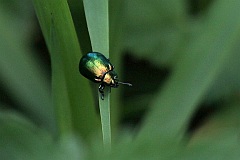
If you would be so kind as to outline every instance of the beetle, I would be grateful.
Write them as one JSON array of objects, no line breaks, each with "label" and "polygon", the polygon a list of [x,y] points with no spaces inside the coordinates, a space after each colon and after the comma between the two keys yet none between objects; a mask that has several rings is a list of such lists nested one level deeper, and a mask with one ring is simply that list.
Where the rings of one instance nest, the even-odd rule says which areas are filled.
[{"label": "beetle", "polygon": [[132,84],[123,82],[120,82],[118,79],[117,73],[114,71],[114,67],[106,57],[102,54],[98,52],[91,52],[89,53],[88,53],[81,58],[79,64],[79,70],[82,75],[86,78],[96,83],[100,83],[99,87],[99,91],[101,95],[101,99],[104,100],[104,90],[105,86],[109,86],[115,88],[116,88],[121,84],[132,86]]}]

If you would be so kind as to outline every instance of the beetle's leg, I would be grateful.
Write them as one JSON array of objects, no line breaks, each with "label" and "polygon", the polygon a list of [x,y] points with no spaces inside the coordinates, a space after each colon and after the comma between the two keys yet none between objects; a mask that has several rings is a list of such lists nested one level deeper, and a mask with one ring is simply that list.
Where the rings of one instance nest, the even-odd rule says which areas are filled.
[{"label": "beetle's leg", "polygon": [[96,81],[100,82],[101,80],[101,78],[96,76],[95,78],[95,82]]},{"label": "beetle's leg", "polygon": [[109,63],[108,65],[109,71],[112,71],[113,69],[111,65]]},{"label": "beetle's leg", "polygon": [[103,83],[99,85],[99,92],[102,93],[103,93],[103,91],[105,87],[105,85]]},{"label": "beetle's leg", "polygon": [[104,84],[100,84],[99,87],[99,91],[101,95],[101,99],[104,100],[104,91],[103,91],[105,87],[105,85]]}]

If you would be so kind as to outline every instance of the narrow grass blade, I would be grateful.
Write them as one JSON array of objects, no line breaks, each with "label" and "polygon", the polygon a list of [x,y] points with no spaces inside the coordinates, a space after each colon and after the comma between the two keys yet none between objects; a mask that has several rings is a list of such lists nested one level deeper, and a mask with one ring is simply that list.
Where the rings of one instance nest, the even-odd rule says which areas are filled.
[{"label": "narrow grass blade", "polygon": [[[90,1],[88,0],[84,0],[84,5],[87,23],[89,31],[90,38],[92,46],[92,50],[95,51],[102,53],[108,58],[109,56],[109,31],[108,4],[108,0],[94,0]],[[109,87],[106,87],[104,92],[105,92],[104,100],[101,99],[99,94],[99,104],[101,117],[102,129],[104,147],[105,147],[108,151],[111,145],[111,135],[110,114],[110,100]]]}]

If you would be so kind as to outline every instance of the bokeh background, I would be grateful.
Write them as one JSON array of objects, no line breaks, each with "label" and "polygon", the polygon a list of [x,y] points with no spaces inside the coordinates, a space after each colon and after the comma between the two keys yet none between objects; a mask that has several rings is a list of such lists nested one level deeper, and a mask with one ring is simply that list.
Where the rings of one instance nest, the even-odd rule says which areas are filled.
[{"label": "bokeh background", "polygon": [[[65,159],[105,159],[111,157],[111,159],[129,159],[133,158],[144,159],[156,159],[160,158],[171,159],[209,159],[220,158],[238,159],[239,155],[240,117],[240,50],[239,46],[240,34],[240,20],[239,15],[240,3],[234,0],[230,1],[218,0],[163,0],[111,1],[109,5],[110,29],[110,60],[115,65],[121,81],[131,82],[133,87],[121,87],[112,90],[112,121],[113,135],[116,146],[110,155],[104,155],[101,151],[99,127],[100,125],[95,85],[84,79],[84,84],[92,87],[89,101],[93,101],[94,107],[88,112],[94,112],[92,120],[81,121],[73,118],[73,132],[58,139],[59,123],[56,112],[65,113],[57,110],[55,105],[62,103],[53,103],[52,81],[53,74],[51,65],[53,57],[51,57],[35,12],[33,1],[29,0],[0,0],[0,155],[0,159]],[[78,0],[68,0],[68,2],[82,54],[91,51],[91,46],[82,1]],[[143,137],[132,146],[130,144],[139,135]],[[179,141],[173,143],[174,139],[170,138],[180,136]],[[85,94],[75,92],[80,96]],[[162,139],[167,140],[161,144]],[[153,139],[150,142],[148,136]],[[86,105],[80,102],[79,105]],[[69,122],[64,122],[65,126]]]}]

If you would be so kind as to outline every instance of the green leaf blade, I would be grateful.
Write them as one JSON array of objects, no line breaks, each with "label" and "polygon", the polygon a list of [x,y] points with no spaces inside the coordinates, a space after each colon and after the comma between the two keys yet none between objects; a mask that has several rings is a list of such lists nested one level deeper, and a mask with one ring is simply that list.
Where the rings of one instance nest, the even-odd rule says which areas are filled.
[{"label": "green leaf blade", "polygon": [[[90,88],[87,81],[82,78],[78,70],[78,66],[79,60],[81,56],[80,49],[76,33],[74,27],[70,12],[68,6],[67,1],[63,0],[58,1],[58,0],[49,1],[47,0],[34,0],[35,9],[47,44],[51,55],[53,74],[52,76],[54,104],[55,104],[59,125],[61,135],[70,132],[74,130],[86,139],[89,139],[93,133],[97,131],[98,125],[97,118],[95,114],[94,106]],[[81,122],[87,122],[85,123],[79,123]]]},{"label": "green leaf blade", "polygon": [[[104,54],[108,59],[109,55],[109,26],[108,5],[108,0],[95,0],[91,1],[87,0],[84,0],[84,5],[87,23],[89,31],[90,38],[92,46],[92,50]],[[111,134],[110,113],[110,89],[109,87],[105,87],[104,92],[104,100],[100,99],[101,95],[99,93],[99,103],[101,119],[102,127],[103,140],[104,146],[106,150],[109,150],[111,145]]]}]

